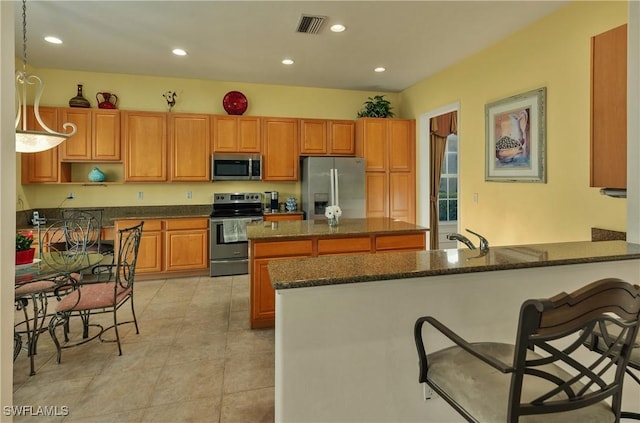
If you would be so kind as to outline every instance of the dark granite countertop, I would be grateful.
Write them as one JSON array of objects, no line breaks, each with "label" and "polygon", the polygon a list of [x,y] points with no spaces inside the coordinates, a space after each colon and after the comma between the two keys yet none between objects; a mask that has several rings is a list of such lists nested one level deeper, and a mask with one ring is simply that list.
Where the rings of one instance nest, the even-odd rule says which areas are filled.
[{"label": "dark granite countertop", "polygon": [[397,221],[389,218],[365,218],[361,219],[340,219],[338,227],[330,227],[325,220],[306,220],[271,222],[265,222],[251,225],[247,225],[247,237],[249,240],[262,241],[277,238],[326,237],[349,236],[368,234],[377,234],[393,232],[425,232],[427,228],[401,221]]},{"label": "dark granite countertop", "polygon": [[624,260],[640,259],[640,245],[619,241],[575,242],[493,247],[483,256],[478,250],[459,249],[396,253],[323,256],[310,258],[270,261],[268,267],[274,289],[284,289],[396,279],[527,268]]}]

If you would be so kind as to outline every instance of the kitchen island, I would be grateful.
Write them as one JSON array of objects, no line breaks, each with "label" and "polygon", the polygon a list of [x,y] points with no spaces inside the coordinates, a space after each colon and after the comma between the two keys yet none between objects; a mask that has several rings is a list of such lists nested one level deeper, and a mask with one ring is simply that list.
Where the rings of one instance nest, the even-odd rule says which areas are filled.
[{"label": "kitchen island", "polygon": [[[640,245],[619,241],[602,241],[492,247],[487,251],[460,249],[396,253],[375,256],[351,255],[272,261],[268,268],[276,291],[275,376],[275,422],[389,422],[394,421],[457,422],[462,419],[440,398],[425,399],[428,390],[418,383],[418,361],[413,335],[413,325],[419,316],[432,315],[470,341],[514,342],[519,310],[523,301],[530,298],[547,298],[562,291],[570,292],[600,278],[615,277],[640,284]],[[623,394],[623,409],[640,413],[640,385],[628,379]],[[446,339],[426,329],[423,337],[429,352],[451,345]],[[592,354],[585,348],[582,354]]]},{"label": "kitchen island", "polygon": [[387,218],[369,218],[365,219],[341,219],[338,226],[329,226],[326,221],[314,220],[269,222],[247,225],[247,237],[249,241],[250,305],[251,328],[273,327],[275,319],[275,294],[268,271],[269,263],[285,259],[351,254],[360,255],[369,255],[402,251],[420,251],[426,248],[426,228],[405,222]]}]

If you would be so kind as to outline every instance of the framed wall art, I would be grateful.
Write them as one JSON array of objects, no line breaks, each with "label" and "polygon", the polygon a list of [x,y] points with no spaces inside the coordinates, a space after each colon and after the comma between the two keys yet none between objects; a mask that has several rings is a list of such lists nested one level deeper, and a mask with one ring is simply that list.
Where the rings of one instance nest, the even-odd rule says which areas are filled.
[{"label": "framed wall art", "polygon": [[538,89],[490,103],[485,106],[486,132],[486,156],[485,181],[520,182],[546,182],[546,165],[545,160],[546,148],[546,118],[545,114],[546,102],[546,86]]}]

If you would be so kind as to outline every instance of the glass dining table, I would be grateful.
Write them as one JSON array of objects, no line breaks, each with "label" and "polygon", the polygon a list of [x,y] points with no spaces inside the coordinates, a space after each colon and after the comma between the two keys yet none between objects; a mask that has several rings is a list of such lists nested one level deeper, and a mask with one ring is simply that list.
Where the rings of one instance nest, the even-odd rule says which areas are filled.
[{"label": "glass dining table", "polygon": [[82,271],[97,265],[102,261],[104,256],[98,253],[77,252],[71,253],[64,251],[43,253],[30,264],[24,265],[16,265],[15,276],[15,299],[16,309],[23,312],[24,320],[14,323],[14,361],[23,347],[22,335],[26,336],[26,349],[30,359],[30,375],[35,375],[35,356],[37,352],[37,342],[40,334],[47,329],[46,322],[50,315],[47,310],[49,299],[62,295],[67,291],[73,289],[75,283],[80,281]]}]

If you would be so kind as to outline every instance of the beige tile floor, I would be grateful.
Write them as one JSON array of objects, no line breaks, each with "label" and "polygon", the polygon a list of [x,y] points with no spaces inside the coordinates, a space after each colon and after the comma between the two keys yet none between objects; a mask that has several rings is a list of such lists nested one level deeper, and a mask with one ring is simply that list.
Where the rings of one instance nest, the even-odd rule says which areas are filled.
[{"label": "beige tile floor", "polygon": [[[63,351],[61,364],[56,363],[54,345],[47,332],[40,337],[36,359],[36,375],[29,377],[29,361],[24,350],[14,363],[14,406],[66,406],[70,410],[68,416],[48,417],[14,417],[14,422],[34,421],[41,423],[49,421],[66,422],[272,422],[274,418],[274,330],[250,330],[248,319],[249,295],[248,276],[217,277],[200,277],[137,282],[135,290],[135,307],[141,334],[136,334],[132,324],[121,326],[123,356],[118,356],[116,343],[102,343],[96,340],[82,346]],[[130,307],[126,306],[123,315],[130,316]],[[72,332],[77,333],[78,325],[71,325]]]}]

